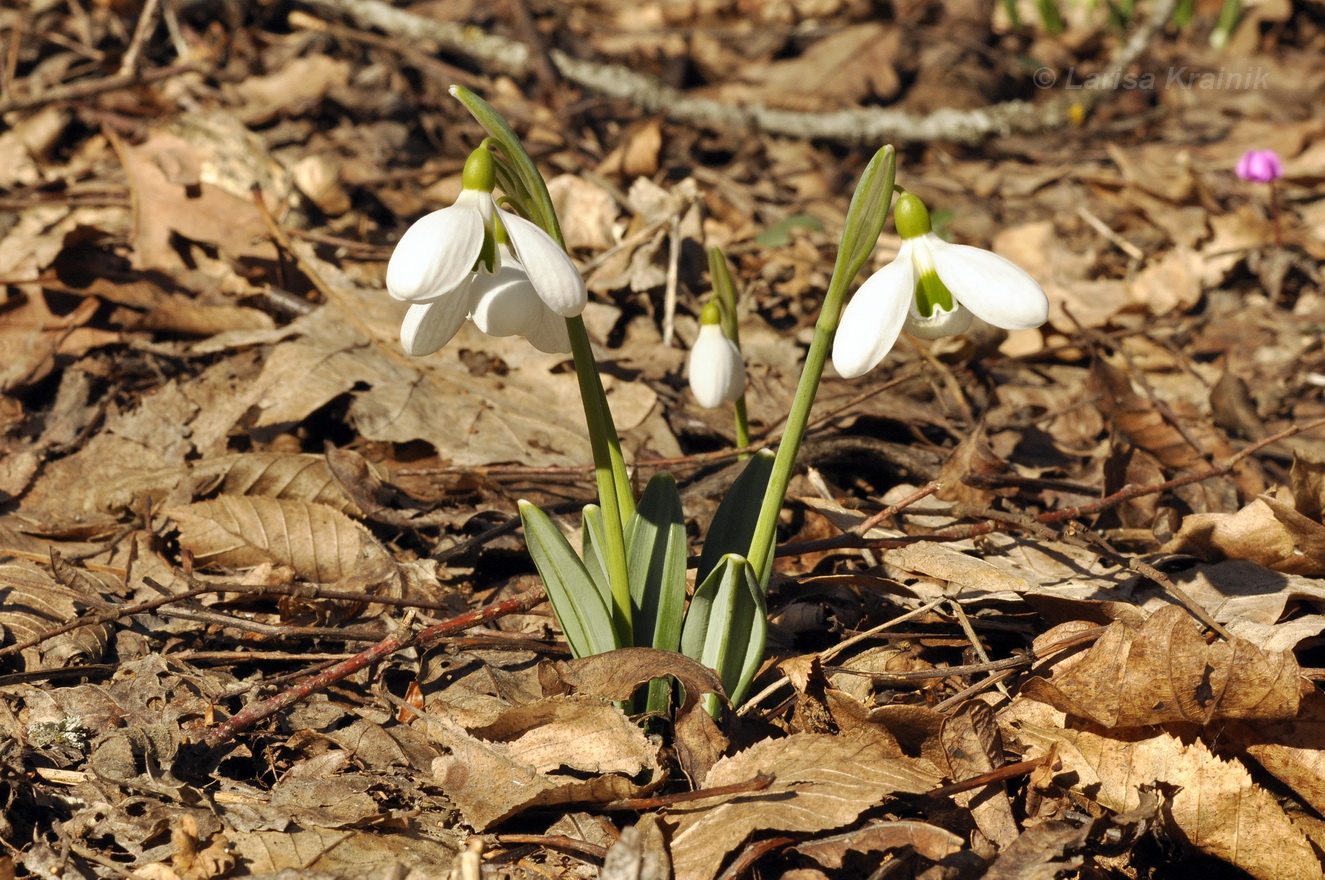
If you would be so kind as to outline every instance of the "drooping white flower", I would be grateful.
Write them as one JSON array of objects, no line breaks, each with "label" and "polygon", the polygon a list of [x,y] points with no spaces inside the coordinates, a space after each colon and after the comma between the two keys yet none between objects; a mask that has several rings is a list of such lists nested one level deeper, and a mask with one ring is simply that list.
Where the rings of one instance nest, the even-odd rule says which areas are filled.
[{"label": "drooping white flower", "polygon": [[894,210],[898,230],[903,240],[896,258],[865,281],[844,309],[834,341],[832,360],[839,374],[847,379],[863,375],[878,365],[889,352],[903,328],[924,339],[960,334],[969,328],[973,316],[1004,329],[1030,329],[1041,325],[1048,317],[1048,299],[1037,281],[1009,260],[983,249],[946,242],[932,231],[928,213],[920,199],[908,193],[898,197]]},{"label": "drooping white flower", "polygon": [[701,312],[699,333],[689,355],[687,369],[691,390],[700,406],[713,409],[725,402],[734,402],[744,394],[745,374],[742,355],[735,343],[724,334],[720,322],[720,311],[711,301]]},{"label": "drooping white flower", "polygon": [[418,356],[436,351],[454,336],[466,319],[472,318],[481,329],[493,336],[523,335],[541,350],[555,352],[571,350],[563,318],[578,316],[587,304],[587,292],[579,272],[563,249],[537,225],[515,214],[498,209],[492,194],[495,178],[490,151],[481,146],[467,161],[462,179],[464,188],[454,204],[424,216],[404,233],[387,266],[386,287],[392,297],[412,304],[402,327],[402,342],[409,353]]}]

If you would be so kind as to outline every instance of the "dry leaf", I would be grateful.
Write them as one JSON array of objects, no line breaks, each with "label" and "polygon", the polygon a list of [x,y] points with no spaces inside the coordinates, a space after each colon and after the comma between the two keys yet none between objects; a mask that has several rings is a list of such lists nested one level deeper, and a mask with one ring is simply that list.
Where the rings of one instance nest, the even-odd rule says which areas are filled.
[{"label": "dry leaf", "polygon": [[[1138,629],[1123,622],[1113,623],[1085,654],[1056,665],[1051,679],[1032,678],[1023,685],[1021,694],[1110,728],[1185,722],[1203,725],[1217,718],[1287,719],[1296,716],[1303,686],[1297,661],[1290,652],[1268,652],[1240,638],[1207,644],[1197,624],[1184,609],[1169,604],[1155,613]],[[1061,638],[1057,627],[1037,639],[1037,644],[1051,644]]]},{"label": "dry leaf", "polygon": [[886,822],[872,822],[858,829],[838,835],[821,838],[795,846],[796,851],[813,859],[826,868],[840,868],[847,852],[869,853],[909,847],[926,859],[937,862],[965,848],[965,839],[941,827],[914,820],[899,820]]},{"label": "dry leaf", "polygon": [[574,802],[597,803],[638,795],[643,787],[634,780],[642,776],[645,785],[661,772],[657,762],[658,744],[649,742],[640,729],[615,706],[587,696],[557,696],[508,709],[489,725],[467,731],[447,719],[432,718],[429,729],[435,740],[451,754],[433,761],[433,775],[475,830],[483,830],[530,807]]},{"label": "dry leaf", "polygon": [[839,827],[852,821],[864,810],[893,793],[921,793],[936,786],[938,777],[921,769],[915,760],[889,756],[880,747],[830,735],[805,733],[776,740],[765,740],[716,764],[703,783],[708,788],[745,782],[763,773],[775,777],[771,786],[757,793],[701,801],[666,811],[666,819],[677,824],[672,839],[672,857],[676,880],[709,880],[716,875],[725,856],[737,848],[750,834],[762,830],[813,832]]},{"label": "dry leaf", "polygon": [[280,563],[291,566],[300,578],[315,583],[334,583],[350,577],[381,579],[395,566],[389,554],[367,530],[336,510],[320,504],[272,498],[223,495],[214,500],[165,509],[161,512],[179,525],[181,546],[191,551],[198,567],[243,568],[265,563]]},{"label": "dry leaf", "polygon": [[1210,561],[1225,559],[1246,560],[1278,572],[1315,576],[1325,575],[1325,525],[1304,516],[1267,495],[1253,501],[1237,513],[1215,513],[1193,514],[1183,519],[1180,529],[1164,547],[1164,552],[1189,554]]},{"label": "dry leaf", "polygon": [[[940,732],[948,776],[956,783],[996,770],[1002,764],[1003,744],[989,704],[971,699],[958,707],[944,722]],[[978,829],[1001,850],[1018,838],[1019,832],[1005,789],[1001,783],[992,783],[981,788],[959,793],[953,797],[959,805],[969,808]]]},{"label": "dry leaf", "polygon": [[1055,742],[1063,774],[1075,774],[1073,788],[1114,812],[1127,812],[1141,805],[1141,786],[1155,781],[1174,787],[1167,813],[1171,832],[1204,852],[1234,864],[1260,880],[1320,876],[1321,862],[1301,831],[1296,828],[1275,797],[1254,783],[1243,764],[1218,758],[1199,740],[1188,742],[1168,732],[1153,733],[1144,729],[1106,733],[1091,729],[1065,730],[1022,725],[1017,729],[1020,740],[1032,744],[1030,757],[1043,753]]}]

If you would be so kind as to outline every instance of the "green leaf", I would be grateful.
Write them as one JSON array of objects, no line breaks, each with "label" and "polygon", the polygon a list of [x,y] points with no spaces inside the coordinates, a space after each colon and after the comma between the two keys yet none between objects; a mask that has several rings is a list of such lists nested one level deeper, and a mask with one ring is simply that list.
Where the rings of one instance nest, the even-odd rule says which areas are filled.
[{"label": "green leaf", "polygon": [[685,619],[681,643],[681,652],[717,671],[734,706],[739,705],[762,660],[768,629],[765,601],[751,564],[741,555],[727,553],[695,592]]},{"label": "green leaf", "polygon": [[547,515],[533,504],[521,499],[518,504],[530,554],[543,581],[554,611],[575,656],[580,657],[607,652],[618,647],[612,616],[589,572],[561,532]]},{"label": "green leaf", "polygon": [[606,606],[612,607],[611,587],[604,556],[606,544],[605,524],[601,508],[595,504],[585,505],[582,514],[582,557],[585,567],[599,591]]},{"label": "green leaf", "polygon": [[679,646],[686,594],[686,570],[687,544],[682,507],[674,478],[670,474],[658,473],[650,480],[627,526],[625,535],[633,610],[632,615],[636,645],[674,651]]},{"label": "green leaf", "polygon": [[751,542],[775,457],[773,451],[765,449],[754,454],[730,488],[717,509],[704,542],[697,573],[697,582],[703,583],[724,555],[731,553],[748,555]]}]

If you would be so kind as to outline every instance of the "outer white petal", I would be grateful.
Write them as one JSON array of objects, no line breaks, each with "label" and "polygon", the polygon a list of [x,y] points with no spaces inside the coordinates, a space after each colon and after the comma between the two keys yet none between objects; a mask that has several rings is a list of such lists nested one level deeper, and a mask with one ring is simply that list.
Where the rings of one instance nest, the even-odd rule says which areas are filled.
[{"label": "outer white petal", "polygon": [[553,312],[564,317],[571,317],[581,314],[587,302],[587,291],[580,273],[564,250],[537,225],[509,212],[501,212],[500,219],[509,234],[512,246],[519,260],[524,266],[539,296]]},{"label": "outer white petal", "polygon": [[699,405],[705,408],[715,408],[726,402],[737,400],[744,391],[744,367],[740,351],[723,333],[720,324],[701,325],[698,335],[689,355],[687,368],[690,387]]},{"label": "outer white petal", "polygon": [[467,284],[432,302],[412,304],[407,312],[401,328],[401,342],[407,354],[418,357],[433,353],[450,341],[463,324],[469,311],[470,295],[469,285]]},{"label": "outer white petal", "polygon": [[531,345],[544,353],[570,353],[572,349],[569,333],[565,319],[543,306],[541,312],[541,318],[536,326],[529,327],[524,335]]},{"label": "outer white petal", "polygon": [[484,218],[481,210],[469,199],[458,199],[455,205],[428,214],[416,222],[405,232],[389,260],[386,276],[387,291],[396,299],[412,302],[429,302],[454,290],[470,275],[481,250],[485,234]]},{"label": "outer white petal", "polygon": [[837,372],[846,379],[864,375],[879,364],[892,348],[905,322],[914,298],[916,275],[911,255],[912,245],[911,240],[904,240],[897,257],[869,278],[857,291],[844,310],[834,340],[832,359]]},{"label": "outer white petal", "polygon": [[1011,261],[989,251],[973,247],[949,243],[935,237],[929,243],[934,264],[940,278],[959,302],[976,316],[992,325],[1009,330],[1035,328],[1046,322],[1049,306],[1048,299],[1040,285],[1027,273]]},{"label": "outer white petal", "polygon": [[494,276],[477,276],[473,286],[470,317],[483,333],[497,337],[524,335],[532,328],[536,328],[547,308],[540,299],[523,269],[518,263],[509,262]]}]

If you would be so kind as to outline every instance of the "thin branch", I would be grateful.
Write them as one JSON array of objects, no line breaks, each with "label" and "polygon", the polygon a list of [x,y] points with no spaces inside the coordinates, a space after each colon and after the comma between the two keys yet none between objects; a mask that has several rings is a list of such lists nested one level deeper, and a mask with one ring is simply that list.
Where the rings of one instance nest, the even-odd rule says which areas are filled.
[{"label": "thin branch", "polygon": [[[562,77],[606,97],[625,100],[646,113],[664,113],[674,121],[697,126],[762,131],[786,136],[827,140],[849,145],[872,146],[889,142],[942,140],[971,143],[992,136],[1032,133],[1066,127],[1073,117],[1073,104],[1091,109],[1121,82],[1121,76],[1099,77],[1099,88],[1074,91],[1073,97],[1039,104],[1026,101],[1011,101],[974,109],[944,108],[923,116],[887,108],[861,108],[819,113],[785,110],[757,104],[736,106],[696,96],[623,66],[582,60],[552,48],[547,55]],[[491,72],[527,77],[535,64],[528,47],[469,26],[424,18],[379,0],[301,0],[309,6],[353,19],[359,27],[373,27],[399,39],[428,40],[454,53],[465,55]],[[1133,63],[1171,16],[1177,0],[1165,0],[1145,26],[1139,28],[1113,59],[1108,71],[1123,71]]]},{"label": "thin branch", "polygon": [[203,744],[210,749],[215,748],[256,723],[322,690],[394,652],[415,646],[420,646],[511,614],[528,611],[547,599],[542,587],[529,590],[524,594],[427,627],[415,633],[387,638],[349,659],[306,679],[266,700],[248,706],[208,732],[203,739]]}]

